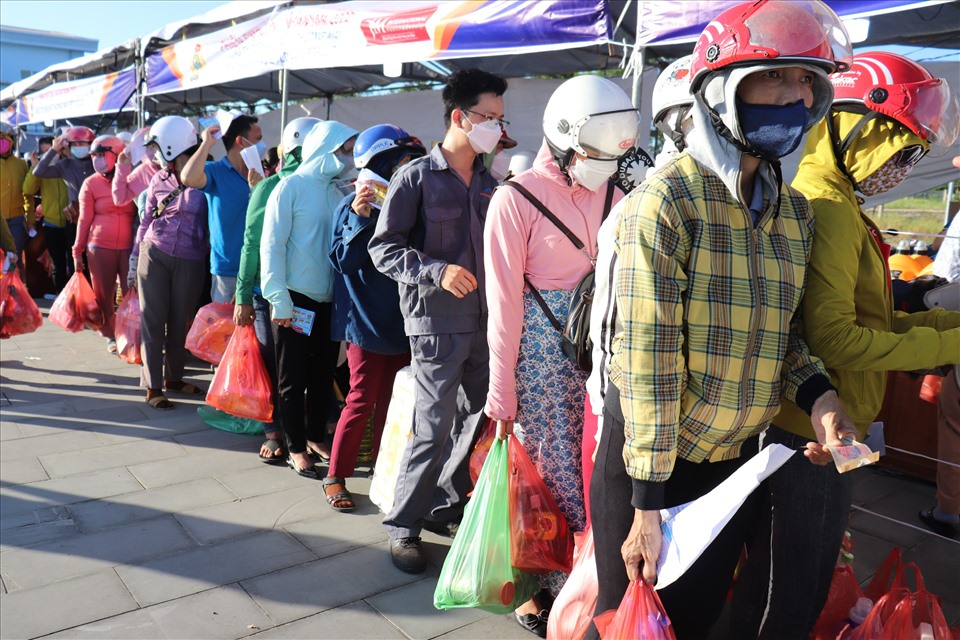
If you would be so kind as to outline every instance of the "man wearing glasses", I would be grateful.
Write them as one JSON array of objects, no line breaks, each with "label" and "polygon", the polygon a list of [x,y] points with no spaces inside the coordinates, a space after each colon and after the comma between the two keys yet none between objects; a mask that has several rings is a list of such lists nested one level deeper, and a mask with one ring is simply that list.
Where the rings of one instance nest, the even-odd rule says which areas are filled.
[{"label": "man wearing glasses", "polygon": [[426,156],[408,163],[393,176],[369,250],[376,268],[399,283],[405,331],[410,340],[415,388],[414,430],[401,459],[394,506],[384,520],[391,542],[393,564],[407,573],[421,573],[428,563],[421,549],[419,535],[422,528],[452,536],[456,531],[470,486],[467,459],[480,421],[488,384],[487,309],[484,294],[483,253],[483,227],[496,179],[488,173],[478,155],[492,152],[503,135],[503,94],[507,88],[506,80],[475,68],[453,74],[443,92],[446,133],[443,141]]}]

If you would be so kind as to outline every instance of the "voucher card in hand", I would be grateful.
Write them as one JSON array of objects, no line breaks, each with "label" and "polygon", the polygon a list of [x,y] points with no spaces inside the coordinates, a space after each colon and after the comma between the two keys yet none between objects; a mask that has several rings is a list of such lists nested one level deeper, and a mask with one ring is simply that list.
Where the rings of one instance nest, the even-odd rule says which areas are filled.
[{"label": "voucher card in hand", "polygon": [[389,182],[376,173],[369,169],[365,168],[360,171],[356,181],[356,189],[358,190],[365,185],[371,188],[374,194],[373,199],[370,203],[373,208],[381,209],[389,186]]},{"label": "voucher card in hand", "polygon": [[299,333],[308,336],[311,334],[316,315],[315,312],[294,306],[290,327]]}]

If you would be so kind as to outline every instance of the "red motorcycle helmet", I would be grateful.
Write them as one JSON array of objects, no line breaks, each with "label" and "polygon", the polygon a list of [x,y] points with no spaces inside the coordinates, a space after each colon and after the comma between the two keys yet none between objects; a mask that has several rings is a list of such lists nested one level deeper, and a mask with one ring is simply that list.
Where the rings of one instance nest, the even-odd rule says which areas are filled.
[{"label": "red motorcycle helmet", "polygon": [[103,173],[108,173],[114,170],[118,155],[125,149],[125,145],[122,140],[118,136],[110,135],[102,135],[95,138],[92,144],[90,153],[95,159],[101,155],[105,161],[102,166],[105,170],[99,172]]},{"label": "red motorcycle helmet", "polygon": [[828,73],[846,70],[853,56],[849,35],[838,16],[825,4],[818,0],[756,0],[735,6],[721,13],[708,24],[696,43],[691,64],[691,93],[696,93],[710,72],[732,67],[776,63],[808,64],[822,67]]},{"label": "red motorcycle helmet", "polygon": [[867,52],[855,56],[849,70],[832,75],[830,79],[834,86],[834,106],[841,108],[845,105],[860,105],[896,121],[932,145],[945,148],[953,144],[960,135],[960,106],[956,95],[946,80],[933,76],[919,64],[903,56],[885,52]]},{"label": "red motorcycle helmet", "polygon": [[68,143],[81,142],[92,143],[96,137],[93,131],[87,127],[81,126],[73,126],[66,129],[63,134],[63,139]]}]

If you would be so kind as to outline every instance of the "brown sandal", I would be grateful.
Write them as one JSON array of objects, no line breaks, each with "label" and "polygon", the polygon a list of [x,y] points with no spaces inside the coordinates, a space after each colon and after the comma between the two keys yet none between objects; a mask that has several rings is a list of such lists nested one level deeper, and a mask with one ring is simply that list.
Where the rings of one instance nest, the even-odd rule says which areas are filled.
[{"label": "brown sandal", "polygon": [[[323,479],[323,485],[326,499],[331,508],[339,512],[352,512],[356,509],[356,505],[351,494],[346,488],[344,478],[328,477]],[[342,486],[342,489],[332,494],[327,494],[327,488],[338,485]],[[339,503],[349,503],[349,506],[337,506]]]},{"label": "brown sandal", "polygon": [[152,408],[160,410],[168,410],[174,408],[174,404],[167,399],[163,394],[152,398],[148,398],[146,401]]}]

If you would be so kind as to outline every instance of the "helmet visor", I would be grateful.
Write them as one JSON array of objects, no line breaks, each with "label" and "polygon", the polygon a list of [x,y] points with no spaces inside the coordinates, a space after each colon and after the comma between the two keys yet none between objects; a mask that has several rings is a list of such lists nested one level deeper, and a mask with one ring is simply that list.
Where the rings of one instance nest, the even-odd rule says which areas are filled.
[{"label": "helmet visor", "polygon": [[744,18],[743,23],[749,33],[750,48],[763,50],[777,58],[805,59],[811,62],[825,62],[841,71],[848,69],[852,61],[853,53],[850,38],[841,20],[823,1],[799,1],[772,1],[759,5],[753,13]]},{"label": "helmet visor", "polygon": [[575,151],[592,159],[613,161],[618,159],[635,147],[640,130],[640,114],[636,109],[590,114],[574,124],[572,133],[573,147]]},{"label": "helmet visor", "polygon": [[920,128],[928,132],[927,139],[931,144],[941,147],[948,147],[954,143],[960,134],[960,108],[957,97],[947,82],[940,78],[929,81],[902,85],[908,101],[906,111],[912,114]]}]

